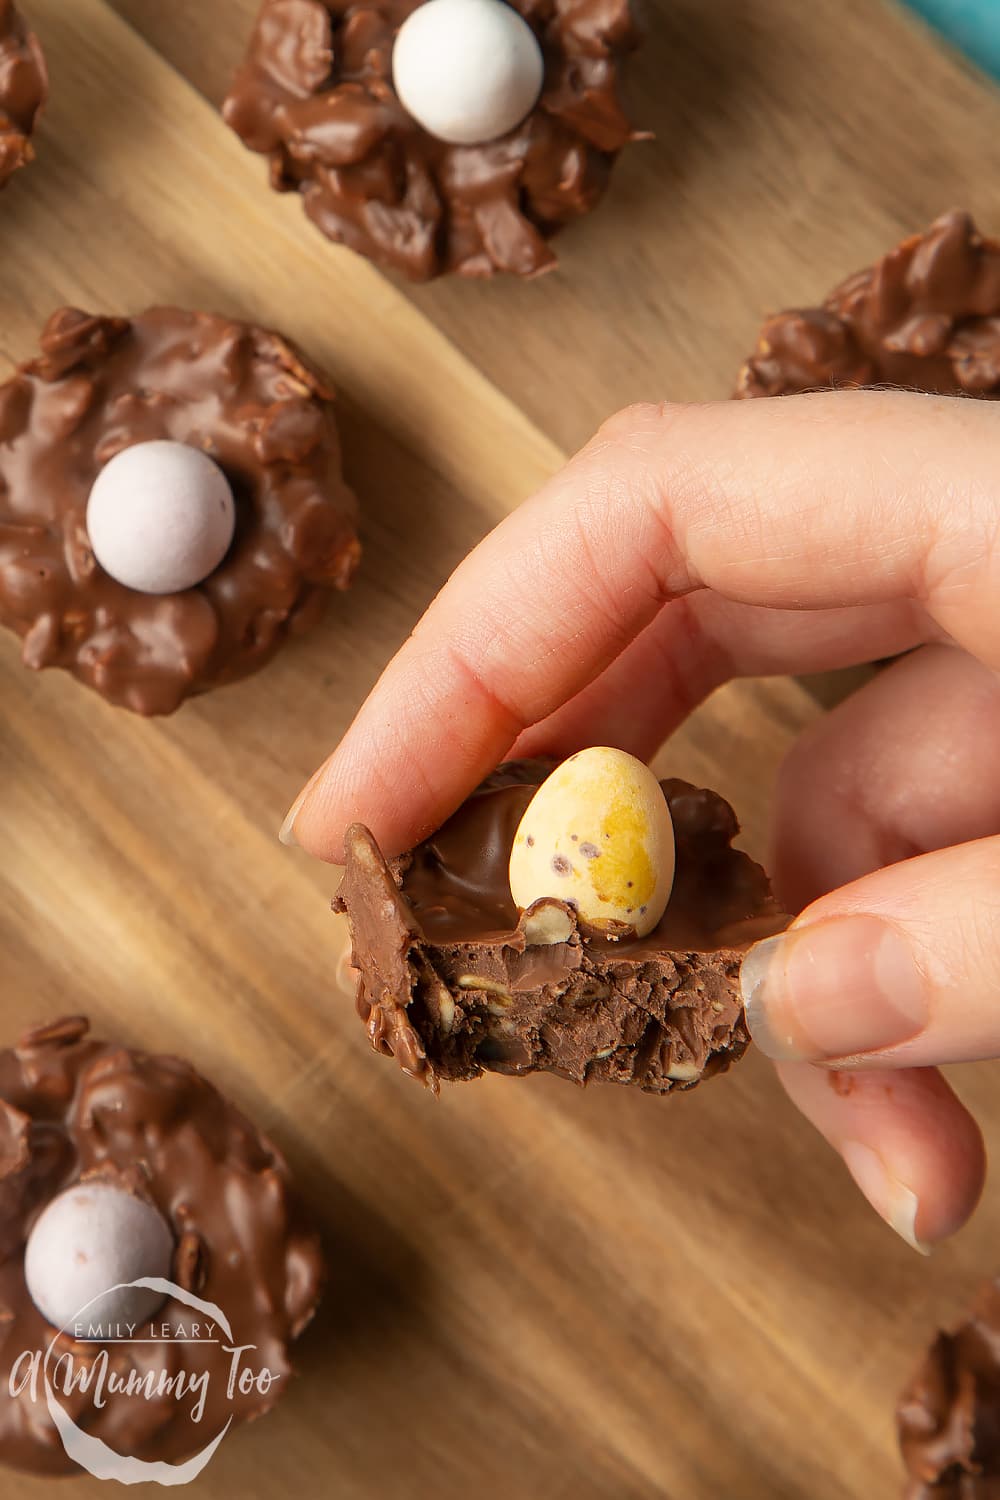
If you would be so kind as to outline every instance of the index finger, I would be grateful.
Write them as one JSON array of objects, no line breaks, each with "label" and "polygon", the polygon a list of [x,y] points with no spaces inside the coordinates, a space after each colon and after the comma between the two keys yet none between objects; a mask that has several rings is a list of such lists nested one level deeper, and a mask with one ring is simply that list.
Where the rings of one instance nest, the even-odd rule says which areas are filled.
[{"label": "index finger", "polygon": [[[337,860],[347,823],[365,821],[388,851],[401,850],[432,831],[507,752],[519,734],[594,680],[667,602],[704,588],[731,600],[795,611],[909,600],[920,604],[941,629],[993,667],[1000,667],[1000,613],[997,609],[997,413],[989,402],[892,392],[859,391],[788,397],[772,401],[636,407],[617,416],[542,492],[506,519],[460,566],[381,677],[345,738],[289,814],[295,840],[320,857]],[[783,670],[797,670],[792,649]]]}]

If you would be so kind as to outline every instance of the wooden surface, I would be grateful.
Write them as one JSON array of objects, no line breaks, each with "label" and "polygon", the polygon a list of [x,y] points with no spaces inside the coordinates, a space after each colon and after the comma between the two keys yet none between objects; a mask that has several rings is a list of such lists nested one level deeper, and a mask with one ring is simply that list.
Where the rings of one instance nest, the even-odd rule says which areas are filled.
[{"label": "wooden surface", "polygon": [[[0,202],[0,346],[13,359],[30,354],[42,319],[62,301],[117,312],[169,301],[263,319],[296,336],[339,382],[350,476],[365,500],[366,566],[353,594],[333,601],[324,626],[258,677],[151,724],[112,710],[61,674],[27,675],[10,640],[0,642],[0,978],[7,1037],[34,1019],[85,1009],[103,1034],[190,1056],[280,1140],[326,1228],[333,1280],[321,1317],[300,1348],[301,1381],[273,1417],[228,1439],[193,1493],[203,1497],[556,1500],[667,1496],[682,1500],[866,1500],[895,1492],[892,1397],[937,1318],[951,1316],[995,1258],[1000,1212],[994,1193],[960,1241],[925,1264],[880,1225],[756,1058],[689,1097],[664,1102],[609,1088],[584,1094],[556,1080],[486,1080],[433,1100],[372,1055],[334,976],[344,937],[326,909],[335,875],[276,845],[285,805],[342,730],[372,679],[456,561],[613,409],[630,398],[724,396],[765,309],[809,298],[954,202],[1000,227],[1000,100],[897,10],[871,0],[649,0],[649,42],[632,72],[635,114],[659,139],[627,153],[603,211],[562,238],[563,272],[538,283],[398,288],[360,260],[325,245],[214,113],[256,0],[29,0],[54,76],[37,162]],[[763,852],[770,782],[785,747],[818,710],[800,686],[776,683],[723,690],[669,747],[662,764],[720,787],[742,812],[748,848]],[[1000,1139],[994,1073],[968,1069],[959,1084]],[[65,1484],[0,1476],[0,1497],[66,1495]]]}]

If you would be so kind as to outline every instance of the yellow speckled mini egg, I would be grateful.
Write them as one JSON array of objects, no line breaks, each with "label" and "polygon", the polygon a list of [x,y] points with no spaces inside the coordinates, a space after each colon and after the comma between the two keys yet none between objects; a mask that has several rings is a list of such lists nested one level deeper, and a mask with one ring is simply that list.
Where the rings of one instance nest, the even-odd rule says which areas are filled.
[{"label": "yellow speckled mini egg", "polygon": [[667,906],[674,879],[675,849],[672,820],[663,791],[647,765],[621,750],[599,747],[580,751],[561,764],[536,791],[516,831],[508,873],[514,902],[523,910],[545,896],[574,904],[581,917],[592,924],[625,923],[644,936],[656,926]]}]

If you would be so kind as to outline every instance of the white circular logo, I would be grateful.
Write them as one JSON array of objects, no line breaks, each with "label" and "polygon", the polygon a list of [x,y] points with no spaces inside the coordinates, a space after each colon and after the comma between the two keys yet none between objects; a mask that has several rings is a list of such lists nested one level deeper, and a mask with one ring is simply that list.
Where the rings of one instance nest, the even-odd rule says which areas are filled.
[{"label": "white circular logo", "polygon": [[[129,1485],[153,1482],[165,1487],[183,1486],[193,1481],[206,1468],[232,1424],[233,1416],[209,1444],[183,1463],[173,1464],[162,1461],[147,1461],[117,1453],[100,1439],[82,1430],[59,1402],[50,1375],[54,1346],[64,1329],[57,1333],[46,1349],[42,1366],[46,1406],[68,1457],[93,1477]],[[79,1310],[75,1319],[82,1319],[89,1308],[113,1291],[137,1289],[150,1290],[189,1307],[223,1330],[232,1346],[232,1330],[224,1313],[216,1304],[202,1299],[167,1280],[150,1276],[109,1288]]]}]

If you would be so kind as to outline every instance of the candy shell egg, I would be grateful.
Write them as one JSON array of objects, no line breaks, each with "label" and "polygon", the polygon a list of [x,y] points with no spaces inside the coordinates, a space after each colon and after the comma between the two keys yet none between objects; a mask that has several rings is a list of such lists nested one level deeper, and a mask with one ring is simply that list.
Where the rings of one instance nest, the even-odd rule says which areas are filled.
[{"label": "candy shell egg", "polygon": [[515,903],[523,911],[542,898],[554,898],[574,906],[582,919],[593,925],[628,924],[642,937],[652,931],[664,913],[672,890],[675,865],[675,846],[671,813],[659,783],[646,765],[621,750],[599,747],[581,751],[558,766],[536,791],[516,831],[509,866],[510,887]]},{"label": "candy shell egg", "polygon": [[27,1242],[24,1267],[27,1289],[36,1307],[51,1325],[60,1330],[79,1321],[92,1325],[134,1324],[151,1316],[165,1300],[161,1292],[121,1285],[146,1277],[167,1278],[171,1269],[174,1243],[171,1230],[157,1208],[114,1184],[96,1180],[69,1187],[52,1200],[34,1223]]},{"label": "candy shell egg", "polygon": [[503,0],[428,0],[412,12],[398,32],[392,57],[393,81],[399,99],[411,117],[434,137],[452,144],[477,144],[496,140],[518,126],[534,108],[544,83],[544,59],[535,33],[519,13]]},{"label": "candy shell egg", "polygon": [[235,504],[230,484],[217,464],[202,450],[180,442],[157,440],[131,446],[113,457],[100,472],[90,494],[85,521],[94,556],[106,573],[126,587],[153,596],[181,592],[199,584],[220,565],[231,545],[235,528]]}]

